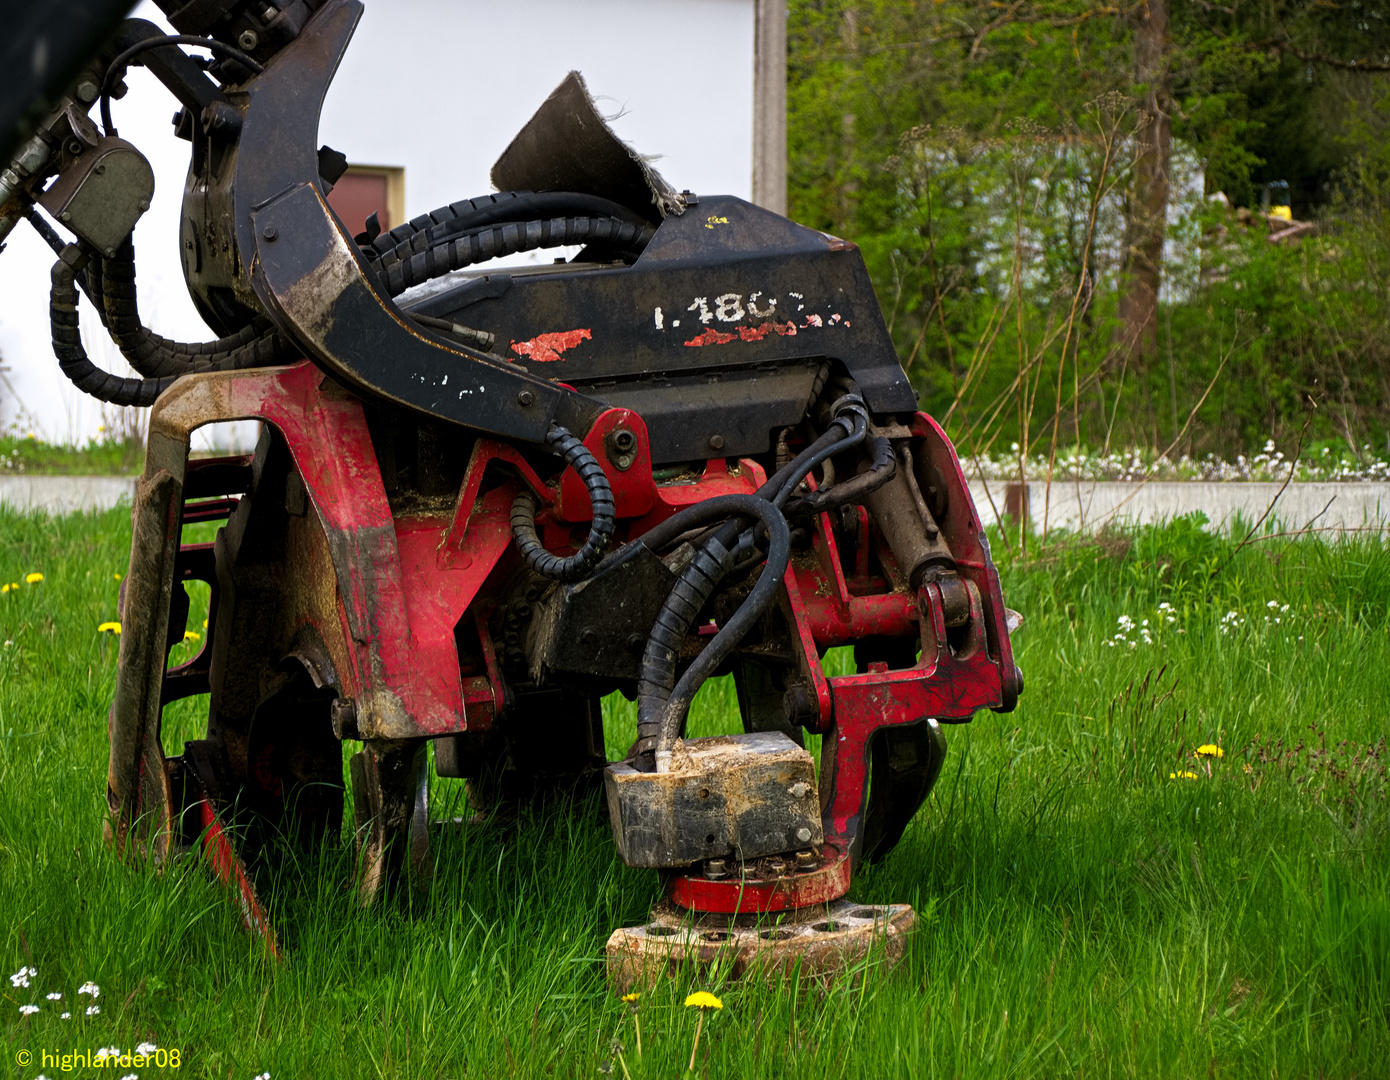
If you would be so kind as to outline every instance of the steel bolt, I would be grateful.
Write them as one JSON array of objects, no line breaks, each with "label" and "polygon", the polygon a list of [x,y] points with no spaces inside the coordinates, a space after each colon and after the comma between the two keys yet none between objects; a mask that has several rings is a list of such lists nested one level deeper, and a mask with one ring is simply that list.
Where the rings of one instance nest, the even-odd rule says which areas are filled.
[{"label": "steel bolt", "polygon": [[798,870],[806,870],[813,869],[816,863],[816,858],[814,852],[810,850],[797,851],[795,857]]},{"label": "steel bolt", "polygon": [[805,843],[810,842],[812,835],[811,830],[807,827],[803,826],[798,828],[795,835],[798,841]]},{"label": "steel bolt", "polygon": [[591,628],[587,628],[581,632],[579,640],[583,645],[594,645],[598,640],[598,634]]},{"label": "steel bolt", "polygon": [[787,867],[785,862],[779,858],[767,860],[766,867],[771,876],[776,877],[781,877],[786,871]]},{"label": "steel bolt", "polygon": [[725,441],[722,435],[715,434],[709,438],[708,444],[711,449],[717,451],[722,449],[725,445]]},{"label": "steel bolt", "polygon": [[263,238],[268,241],[275,241],[278,236],[278,231],[274,225],[266,225],[262,231]]},{"label": "steel bolt", "polygon": [[529,390],[522,390],[517,395],[517,403],[522,407],[528,407],[534,403],[535,397],[533,393]]},{"label": "steel bolt", "polygon": [[259,43],[259,36],[254,30],[248,29],[242,32],[238,38],[238,45],[243,51],[250,52],[256,49]]},{"label": "steel bolt", "polygon": [[792,796],[799,799],[805,797],[810,790],[809,785],[803,782],[796,782],[789,790]]},{"label": "steel bolt", "polygon": [[707,879],[714,880],[719,880],[728,876],[728,866],[726,860],[721,858],[711,859],[706,861],[704,869],[704,875]]},{"label": "steel bolt", "polygon": [[80,101],[89,104],[95,101],[99,95],[100,89],[99,85],[95,82],[91,80],[84,80],[76,86],[76,95]]}]

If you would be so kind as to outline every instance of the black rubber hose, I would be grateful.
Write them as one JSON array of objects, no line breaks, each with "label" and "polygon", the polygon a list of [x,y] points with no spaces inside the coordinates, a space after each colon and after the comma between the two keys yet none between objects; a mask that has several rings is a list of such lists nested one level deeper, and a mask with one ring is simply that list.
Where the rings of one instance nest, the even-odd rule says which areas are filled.
[{"label": "black rubber hose", "polygon": [[117,55],[108,67],[102,82],[100,92],[100,111],[105,135],[111,137],[117,134],[110,111],[110,93],[114,77],[121,71],[139,54],[156,48],[183,45],[208,49],[212,52],[232,59],[257,76],[265,70],[259,63],[242,51],[217,40],[193,35],[174,35],[146,39],[136,43]]},{"label": "black rubber hose", "polygon": [[381,266],[378,277],[385,292],[394,297],[414,286],[467,266],[519,252],[541,248],[602,242],[629,251],[640,251],[655,233],[653,227],[606,217],[571,217],[503,224],[469,232],[412,255],[407,259]]},{"label": "black rubber hose", "polygon": [[588,575],[599,562],[611,544],[616,518],[615,505],[608,480],[601,466],[582,441],[558,424],[551,424],[546,443],[565,459],[585,484],[591,500],[592,519],[588,537],[581,550],[567,557],[556,556],[543,547],[535,528],[536,498],[529,489],[523,489],[513,502],[510,519],[514,540],[522,557],[532,569],[544,576],[564,582],[578,581]]},{"label": "black rubber hose", "polygon": [[128,237],[114,257],[106,259],[93,258],[88,268],[88,283],[94,297],[100,295],[108,331],[131,366],[148,378],[160,378],[198,372],[273,366],[291,359],[295,352],[265,318],[254,320],[236,334],[206,342],[184,343],[169,340],[145,328],[139,318],[133,243]]},{"label": "black rubber hose", "polygon": [[853,503],[860,503],[868,495],[890,481],[896,475],[897,463],[892,446],[888,439],[881,436],[870,436],[868,440],[871,456],[871,463],[868,469],[845,481],[791,503],[786,509],[787,519],[798,519]]},{"label": "black rubber hose", "polygon": [[674,676],[675,656],[703,606],[733,562],[734,550],[723,534],[732,530],[735,539],[739,530],[733,522],[703,546],[681,576],[663,608],[644,653],[638,690],[639,741],[655,735],[652,765],[659,768],[660,755],[669,751],[679,736],[690,705],[700,686],[723,662],[774,600],[790,559],[790,533],[783,515],[772,503],[753,494],[713,500],[742,516],[756,519],[768,536],[769,549],[763,572],[749,595],[676,683]]},{"label": "black rubber hose", "polygon": [[[826,433],[798,456],[785,471],[787,475],[771,498],[776,505],[783,506],[804,478],[816,465],[862,442],[867,431],[867,418],[860,412],[856,410],[835,417]],[[839,436],[835,434],[837,427],[846,431],[845,435]],[[772,486],[771,480],[764,488]]]},{"label": "black rubber hose", "polygon": [[78,293],[75,283],[75,275],[86,259],[77,245],[68,245],[51,270],[50,316],[53,349],[64,375],[80,390],[105,402],[120,406],[149,406],[173,382],[173,378],[149,380],[118,377],[102,370],[89,360],[81,343],[78,314]]},{"label": "black rubber hose", "polygon": [[371,261],[385,264],[403,260],[464,232],[492,225],[565,217],[607,217],[641,226],[650,224],[639,215],[618,203],[593,195],[569,192],[503,192],[449,204],[373,238],[362,252]]}]

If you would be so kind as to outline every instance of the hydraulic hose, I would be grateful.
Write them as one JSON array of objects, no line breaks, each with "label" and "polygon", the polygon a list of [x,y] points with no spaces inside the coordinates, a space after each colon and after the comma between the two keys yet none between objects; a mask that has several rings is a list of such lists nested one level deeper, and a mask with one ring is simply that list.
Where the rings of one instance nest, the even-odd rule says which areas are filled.
[{"label": "hydraulic hose", "polygon": [[377,275],[383,288],[392,298],[414,286],[470,265],[532,249],[602,242],[630,251],[641,251],[655,232],[655,228],[609,217],[590,217],[586,216],[527,221],[496,225],[468,232],[454,239],[448,239],[399,261],[383,263]]},{"label": "hydraulic hose", "polygon": [[510,519],[514,540],[522,557],[531,568],[543,576],[565,582],[577,581],[587,576],[600,561],[611,543],[615,525],[615,504],[606,474],[587,447],[564,427],[552,423],[547,436],[547,444],[573,468],[585,484],[590,497],[592,512],[590,531],[585,543],[579,551],[567,557],[554,555],[543,547],[535,527],[536,499],[531,490],[523,489],[513,502]]},{"label": "hydraulic hose", "polygon": [[145,328],[139,319],[133,243],[128,237],[113,258],[105,259],[93,258],[87,269],[88,284],[93,300],[99,296],[105,316],[104,321],[110,334],[131,366],[148,378],[159,378],[197,372],[272,366],[290,360],[294,351],[272,325],[264,317],[254,320],[236,334],[202,343],[182,343],[169,340]]},{"label": "hydraulic hose", "polygon": [[50,317],[53,348],[62,372],[78,389],[105,402],[120,406],[149,406],[175,379],[169,378],[147,380],[118,377],[102,370],[89,360],[81,343],[78,314],[78,294],[74,277],[87,261],[77,245],[68,245],[51,270]]},{"label": "hydraulic hose", "polygon": [[[660,767],[659,753],[669,753],[698,687],[715,670],[775,596],[790,558],[790,533],[780,511],[766,498],[755,495],[727,495],[705,501],[676,516],[685,519],[671,532],[671,519],[644,535],[639,541],[652,549],[660,547],[661,533],[673,537],[696,525],[731,518],[716,534],[705,542],[677,581],[656,620],[642,657],[638,685],[638,738],[629,754],[638,770],[647,772]],[[733,562],[742,518],[753,518],[762,525],[770,541],[766,568],[749,596],[677,683],[675,677],[676,658],[681,644],[698,615]]]},{"label": "hydraulic hose", "polygon": [[594,195],[568,192],[502,192],[449,204],[372,238],[362,251],[368,260],[385,265],[408,258],[459,234],[491,225],[576,216],[606,217],[640,226],[648,224],[643,218],[622,205]]},{"label": "hydraulic hose", "polygon": [[897,463],[891,443],[885,437],[873,435],[867,438],[871,456],[869,469],[849,479],[795,501],[786,508],[786,516],[790,519],[798,519],[853,503],[860,503],[868,495],[889,482],[896,475]]}]

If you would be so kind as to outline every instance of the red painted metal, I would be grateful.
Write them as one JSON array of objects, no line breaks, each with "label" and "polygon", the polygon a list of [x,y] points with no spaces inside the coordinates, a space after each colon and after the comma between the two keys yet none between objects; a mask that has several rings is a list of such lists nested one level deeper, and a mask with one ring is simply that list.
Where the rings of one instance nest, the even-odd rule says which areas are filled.
[{"label": "red painted metal", "polygon": [[767,878],[745,877],[714,881],[692,875],[672,875],[666,881],[666,895],[671,901],[685,909],[718,914],[773,914],[831,902],[847,893],[851,880],[851,866],[848,853],[842,845],[828,842],[822,852],[819,865],[810,870]]},{"label": "red painted metal", "polygon": [[[554,551],[574,550],[582,543],[589,512],[587,491],[570,469],[548,486],[515,447],[486,438],[476,440],[453,512],[392,513],[361,405],[306,362],[292,367],[242,373],[222,379],[218,419],[257,417],[274,426],[284,438],[329,544],[339,599],[337,634],[348,644],[346,669],[337,672],[343,696],[358,700],[360,732],[367,738],[410,739],[488,728],[504,705],[504,684],[486,620],[501,584],[517,565],[509,521],[511,504],[524,484],[539,496],[538,529]],[[771,913],[834,900],[847,892],[852,875],[851,849],[864,810],[871,740],[877,729],[924,720],[958,721],[1003,702],[1013,667],[998,581],[955,454],[936,422],[919,413],[910,430],[946,488],[947,507],[939,522],[971,597],[970,631],[948,637],[939,588],[930,582],[911,594],[866,513],[858,507],[853,556],[844,558],[827,514],[814,520],[811,550],[798,556],[786,574],[780,605],[797,647],[802,680],[813,691],[814,713],[805,726],[823,735],[820,781],[826,843],[816,867],[765,879],[670,876],[666,894],[683,908],[718,913]],[[615,545],[640,535],[682,509],[719,495],[754,492],[767,478],[756,462],[710,459],[699,476],[654,483],[646,426],[630,409],[605,412],[584,440],[609,476],[619,514]],[[922,644],[917,665],[900,671],[875,663],[864,673],[829,678],[820,665],[824,650],[868,638],[913,638]],[[210,802],[202,801],[206,851],[219,875],[237,888],[249,923],[276,948],[254,893]],[[237,499],[188,500],[182,522],[222,519],[235,511]],[[456,633],[476,632],[484,670],[461,671]],[[630,466],[621,470],[610,455],[610,437],[622,428],[635,438]],[[189,545],[179,551],[186,568],[211,555]],[[202,654],[167,678],[193,672],[211,645],[211,633]],[[887,577],[870,575],[871,545]]]},{"label": "red painted metal", "polygon": [[216,876],[236,892],[244,925],[254,934],[260,937],[272,959],[279,960],[282,956],[272,925],[257,895],[244,865],[238,856],[210,798],[204,793],[198,796],[194,807],[201,827],[201,841],[204,855]]}]

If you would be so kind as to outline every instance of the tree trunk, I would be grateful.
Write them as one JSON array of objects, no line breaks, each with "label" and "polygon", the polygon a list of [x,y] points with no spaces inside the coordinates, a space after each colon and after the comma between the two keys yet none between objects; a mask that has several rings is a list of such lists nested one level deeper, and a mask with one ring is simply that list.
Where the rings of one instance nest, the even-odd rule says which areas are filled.
[{"label": "tree trunk", "polygon": [[1133,369],[1143,372],[1157,356],[1157,303],[1162,274],[1171,151],[1171,109],[1172,75],[1169,63],[1169,0],[1149,0],[1136,11],[1135,43],[1136,81],[1145,88],[1140,105],[1132,188],[1128,202],[1123,261],[1121,270],[1116,347],[1120,359]]}]

